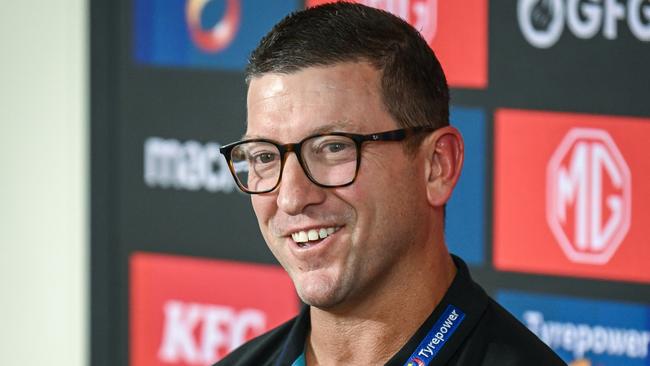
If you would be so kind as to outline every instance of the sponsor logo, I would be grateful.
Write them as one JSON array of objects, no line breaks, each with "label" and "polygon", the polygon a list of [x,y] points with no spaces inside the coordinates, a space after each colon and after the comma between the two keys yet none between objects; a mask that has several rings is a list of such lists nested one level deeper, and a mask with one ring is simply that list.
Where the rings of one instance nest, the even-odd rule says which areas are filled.
[{"label": "sponsor logo", "polygon": [[[402,18],[417,29],[435,52],[441,63],[445,72],[449,85],[453,87],[482,88],[487,86],[487,0],[467,0],[462,2],[429,0],[356,0],[355,2],[387,11]],[[307,0],[307,6],[313,6],[329,2],[332,0]]]},{"label": "sponsor logo", "polygon": [[588,360],[597,365],[647,365],[650,361],[649,347],[650,343],[650,308],[641,305],[608,301],[598,301],[556,296],[545,296],[515,291],[498,291],[497,300],[527,326],[535,334],[566,361],[584,361]]},{"label": "sponsor logo", "polygon": [[411,360],[408,364],[408,366],[425,366],[425,364],[423,361],[416,357],[415,357],[411,359]]},{"label": "sponsor logo", "polygon": [[215,68],[229,70],[240,70],[244,68],[248,57],[259,41],[283,16],[298,9],[298,0],[274,1],[210,0],[134,0],[133,4],[134,8],[133,46],[134,58],[140,64],[178,67]]},{"label": "sponsor logo", "polygon": [[384,10],[396,15],[405,20],[421,33],[424,39],[430,42],[435,38],[437,29],[438,7],[438,0],[358,0],[357,2],[368,6]]},{"label": "sponsor logo", "polygon": [[556,44],[564,32],[566,27],[576,37],[582,39],[591,39],[601,32],[603,37],[613,41],[619,37],[619,24],[626,24],[632,35],[640,41],[646,42],[650,41],[650,4],[645,0],[632,0],[621,2],[617,0],[600,0],[596,1],[574,0],[517,0],[517,16],[520,29],[526,40],[532,45],[538,48],[549,48]]},{"label": "sponsor logo", "polygon": [[544,313],[534,310],[528,310],[523,313],[524,324],[543,341],[553,349],[562,349],[569,352],[577,359],[583,358],[588,352],[597,355],[622,356],[630,358],[647,358],[650,341],[650,332],[631,328],[624,328],[608,327],[597,325],[593,326],[583,323],[556,321],[544,319]]},{"label": "sponsor logo", "polygon": [[501,109],[495,115],[494,190],[494,266],[501,270],[645,282],[650,282],[650,275],[640,258],[650,258],[650,247],[646,245],[650,229],[647,225],[650,207],[650,162],[644,154],[650,137],[650,119],[641,118]]},{"label": "sponsor logo", "polygon": [[210,192],[220,192],[229,193],[237,189],[225,159],[219,152],[220,144],[214,142],[202,143],[192,140],[183,142],[173,139],[166,139],[158,137],[150,137],[144,141],[144,181],[147,187],[195,191],[203,189]]},{"label": "sponsor logo", "polygon": [[131,366],[172,365],[205,365],[214,363],[246,341],[282,323],[295,315],[299,307],[293,285],[283,269],[275,266],[261,265],[153,254],[135,253],[130,258],[130,338]]},{"label": "sponsor logo", "polygon": [[213,53],[221,50],[229,45],[233,40],[239,28],[240,20],[240,4],[239,0],[226,0],[226,9],[222,17],[212,26],[205,30],[202,24],[202,17],[207,6],[211,4],[214,5],[218,1],[210,0],[188,0],[186,6],[186,17],[189,30],[192,39],[197,46],[204,51]]},{"label": "sponsor logo", "polygon": [[443,313],[433,326],[429,332],[421,342],[409,359],[409,362],[413,362],[419,365],[428,365],[436,356],[464,319],[465,315],[461,310],[452,305],[448,305]]},{"label": "sponsor logo", "polygon": [[[569,259],[576,262],[598,264],[606,263],[611,258],[629,230],[632,200],[631,193],[631,176],[630,169],[613,139],[607,131],[600,129],[574,128],[568,132],[550,159],[547,169],[547,220],[552,232]],[[568,216],[572,208],[573,217]]]},{"label": "sponsor logo", "polygon": [[247,340],[263,333],[267,328],[266,314],[261,309],[249,308],[238,310],[233,307],[209,304],[186,303],[181,301],[172,299],[163,304],[164,320],[164,325],[160,347],[157,354],[160,361],[167,363],[174,363],[183,362],[191,364],[208,364],[214,362],[217,357],[224,355],[235,349]]}]

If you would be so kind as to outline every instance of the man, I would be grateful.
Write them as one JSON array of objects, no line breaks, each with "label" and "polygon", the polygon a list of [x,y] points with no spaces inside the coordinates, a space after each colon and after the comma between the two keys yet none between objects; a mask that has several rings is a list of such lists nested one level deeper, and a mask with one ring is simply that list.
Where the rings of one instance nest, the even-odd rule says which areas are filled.
[{"label": "man", "polygon": [[307,305],[297,318],[249,342],[221,361],[218,365],[563,365],[556,355],[496,303],[470,278],[466,265],[448,253],[444,240],[444,208],[460,175],[463,158],[463,143],[460,133],[448,123],[449,94],[444,74],[433,52],[415,30],[400,19],[385,12],[355,4],[339,3],[313,8],[290,15],[275,26],[251,55],[246,77],[249,84],[247,101],[248,125],[243,140],[221,148],[240,188],[249,194],[265,241],[292,279],[302,301]]}]

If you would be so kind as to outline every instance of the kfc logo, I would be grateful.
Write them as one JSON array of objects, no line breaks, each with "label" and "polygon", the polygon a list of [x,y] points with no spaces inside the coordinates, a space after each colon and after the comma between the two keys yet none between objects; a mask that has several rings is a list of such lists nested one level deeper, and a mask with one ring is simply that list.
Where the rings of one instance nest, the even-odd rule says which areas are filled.
[{"label": "kfc logo", "polygon": [[564,138],[551,158],[547,168],[547,193],[546,218],[553,234],[570,260],[580,263],[602,264],[608,262],[625,237],[630,227],[631,209],[631,173],[627,164],[611,136],[603,129],[573,128]]},{"label": "kfc logo", "polygon": [[215,53],[227,47],[233,40],[239,28],[240,18],[240,5],[239,0],[226,0],[226,6],[224,14],[216,23],[206,30],[203,26],[204,12],[217,2],[212,0],[188,0],[186,4],[186,17],[187,23],[191,37],[196,46],[205,51],[211,53]]},{"label": "kfc logo", "polygon": [[145,253],[134,253],[130,259],[130,366],[184,366],[191,365],[202,366],[214,363],[248,340],[283,323],[295,315],[298,310],[298,302],[292,282],[282,268],[275,266]]},{"label": "kfc logo", "polygon": [[181,362],[200,365],[209,364],[222,357],[242,344],[247,340],[263,333],[267,328],[265,313],[259,309],[249,308],[238,311],[232,307],[207,304],[187,303],[176,300],[169,300],[164,305],[164,327],[161,345],[157,355],[160,360],[167,363],[176,363]]}]

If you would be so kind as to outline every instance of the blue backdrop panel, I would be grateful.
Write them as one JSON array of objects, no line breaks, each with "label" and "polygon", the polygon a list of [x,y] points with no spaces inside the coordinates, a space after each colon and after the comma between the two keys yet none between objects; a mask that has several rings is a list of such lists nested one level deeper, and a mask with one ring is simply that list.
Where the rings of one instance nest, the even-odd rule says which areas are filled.
[{"label": "blue backdrop panel", "polygon": [[200,23],[200,29],[209,32],[211,28],[223,21],[226,16],[229,3],[239,4],[240,10],[232,20],[238,24],[232,40],[226,47],[215,52],[208,52],[198,47],[191,37],[187,18],[186,1],[176,0],[135,0],[134,5],[135,14],[134,51],[137,62],[151,65],[185,67],[205,67],[238,70],[243,68],[252,49],[257,45],[264,34],[287,13],[298,9],[300,2],[293,0],[269,1],[236,0],[231,2],[221,1],[195,1],[195,3],[204,3],[197,13]]},{"label": "blue backdrop panel", "polygon": [[567,362],[579,359],[587,359],[594,365],[616,365],[645,366],[650,365],[650,359],[648,346],[650,342],[650,308],[646,305],[608,301],[582,299],[570,297],[541,295],[511,291],[499,291],[496,299],[510,311],[552,348]]},{"label": "blue backdrop panel", "polygon": [[461,177],[447,207],[446,226],[446,240],[451,252],[458,255],[471,265],[482,265],[484,261],[485,233],[486,182],[486,124],[485,113],[480,109],[474,108],[452,107],[451,112],[451,124],[460,130],[465,142],[465,159]]}]

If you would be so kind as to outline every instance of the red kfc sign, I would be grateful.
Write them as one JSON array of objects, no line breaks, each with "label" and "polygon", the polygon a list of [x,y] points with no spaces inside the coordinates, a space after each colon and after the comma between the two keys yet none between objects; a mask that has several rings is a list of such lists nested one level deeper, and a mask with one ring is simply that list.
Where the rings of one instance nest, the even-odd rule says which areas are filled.
[{"label": "red kfc sign", "polygon": [[130,260],[130,350],[131,366],[172,365],[210,365],[246,341],[284,322],[296,314],[298,310],[298,302],[293,285],[283,269],[273,266],[241,263],[142,253],[134,253]]},{"label": "red kfc sign", "polygon": [[[434,0],[356,0],[355,2],[387,11],[400,17],[417,29],[435,52],[443,67],[450,87],[473,88],[486,88],[488,83],[487,74],[487,15],[487,0],[444,1]],[[332,0],[307,0],[307,7],[332,2]]]},{"label": "red kfc sign", "polygon": [[510,110],[498,110],[495,119],[494,259],[496,268],[506,270],[649,282],[650,274],[645,268],[650,256],[650,249],[645,243],[650,231],[650,163],[644,151],[650,138],[650,120],[637,118]]}]

